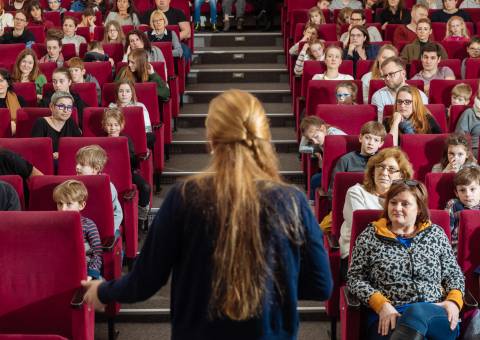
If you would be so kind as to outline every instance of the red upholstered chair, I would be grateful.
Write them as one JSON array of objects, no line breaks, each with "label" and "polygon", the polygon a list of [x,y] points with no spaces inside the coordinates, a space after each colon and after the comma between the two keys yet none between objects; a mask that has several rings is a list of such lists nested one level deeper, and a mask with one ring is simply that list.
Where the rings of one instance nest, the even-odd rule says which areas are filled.
[{"label": "red upholstered chair", "polygon": [[[454,72],[456,80],[457,79],[461,79],[461,60],[459,59],[444,59],[446,60],[441,60],[439,64],[439,67],[449,67]],[[412,77],[423,69],[422,65],[421,60],[412,60],[410,63],[409,78],[411,78]]]},{"label": "red upholstered chair", "polygon": [[[306,104],[305,111],[306,115],[311,115],[315,113],[316,107],[319,104],[336,104],[336,96],[335,89],[338,84],[345,81],[331,80],[310,80],[308,84],[306,96]],[[357,99],[357,104],[363,104],[362,85],[361,80],[354,80],[354,81],[358,88]]]},{"label": "red upholstered chair", "polygon": [[445,49],[448,55],[449,59],[458,59],[462,60],[468,56],[466,51],[468,44],[468,42],[455,41],[441,41],[440,43]]},{"label": "red upholstered chair", "polygon": [[62,49],[62,53],[66,61],[72,58],[77,56],[77,55],[74,43],[69,43],[67,44],[63,44]]},{"label": "red upholstered chair", "polygon": [[467,58],[465,65],[466,72],[465,74],[465,78],[468,79],[476,79],[480,78],[480,59],[474,58]]},{"label": "red upholstered chair", "polygon": [[459,234],[459,238],[457,247],[458,251],[457,260],[465,276],[466,287],[473,295],[478,300],[480,297],[480,292],[478,275],[474,275],[474,271],[480,264],[480,253],[478,250],[478,244],[480,244],[480,211],[476,210],[465,210],[460,213]]},{"label": "red upholstered chair", "polygon": [[450,109],[450,114],[448,132],[453,132],[455,131],[458,120],[464,111],[470,107],[467,105],[452,105]]},{"label": "red upholstered chair", "polygon": [[98,41],[103,41],[105,29],[105,26],[103,25],[99,26],[95,26],[94,31],[94,36],[93,40]]},{"label": "red upholstered chair", "polygon": [[[443,103],[446,107],[450,106],[451,102],[451,91],[454,86],[460,83],[466,83],[470,85],[474,94],[476,93],[478,88],[478,79],[449,80],[445,80],[433,79],[430,83],[429,99],[429,103],[433,104],[438,103]],[[473,95],[471,99],[471,103],[472,105],[475,96]]]},{"label": "red upholstered chair", "polygon": [[66,338],[61,336],[55,335],[41,335],[21,334],[1,334],[0,336],[0,340],[69,340]]},{"label": "red upholstered chair", "polygon": [[284,37],[285,51],[288,52],[288,50],[296,41],[293,39],[296,27],[299,24],[305,24],[309,20],[308,13],[308,8],[300,8],[292,10],[288,13],[288,17],[287,28],[288,28],[287,33]]},{"label": "red upholstered chair", "polygon": [[100,87],[102,87],[104,83],[112,82],[113,80],[112,71],[112,67],[110,63],[111,62],[106,61],[104,62],[84,62],[85,69],[87,74],[90,74],[96,78],[99,83]]},{"label": "red upholstered chair", "polygon": [[64,137],[60,139],[59,148],[58,175],[76,175],[75,165],[76,166],[75,155],[80,148],[86,146],[96,144],[102,147],[107,152],[108,160],[103,173],[108,174],[118,193],[118,198],[122,206],[124,217],[123,223],[124,228],[123,232],[125,243],[125,253],[126,257],[132,259],[136,257],[138,246],[138,197],[135,186],[132,184],[132,180],[129,155],[128,150],[127,139],[122,137],[117,138],[101,137]]},{"label": "red upholstered chair", "polygon": [[102,45],[105,53],[106,53],[117,63],[122,61],[124,53],[124,48],[122,44],[120,43],[105,43]]},{"label": "red upholstered chair", "polygon": [[[31,131],[34,123],[39,117],[43,117],[50,116],[51,112],[49,108],[31,107],[24,107],[17,110],[17,124],[16,137],[20,137],[22,138],[31,136]],[[74,121],[78,123],[78,117],[77,112],[75,107],[72,113],[72,117]],[[47,83],[44,87],[44,94],[47,89],[52,83]]]},{"label": "red upholstered chair", "polygon": [[360,134],[361,126],[367,122],[377,120],[377,111],[376,106],[367,104],[351,105],[323,104],[319,104],[316,108],[315,115],[322,119],[329,124],[338,128],[350,135],[356,135]]},{"label": "red upholstered chair", "polygon": [[[424,106],[429,110],[429,111],[435,119],[437,123],[442,131],[444,133],[448,132],[447,122],[446,115],[446,110],[444,105],[442,104],[428,104]],[[385,105],[384,110],[384,117],[392,116],[393,112],[393,105]]]},{"label": "red upholstered chair", "polygon": [[122,25],[122,29],[124,33],[125,36],[132,30],[135,28],[133,25]]},{"label": "red upholstered chair", "polygon": [[[61,19],[61,14],[58,12],[50,12],[44,11],[43,13],[45,21],[46,20],[47,20],[51,21],[54,25],[56,27],[60,27],[62,26]],[[41,8],[47,8],[48,6],[48,2],[46,1],[41,1],[41,3],[44,2],[43,6],[45,6]],[[64,1],[67,2],[69,1]]]},{"label": "red upholstered chair", "polygon": [[427,173],[430,172],[434,164],[440,162],[443,152],[445,140],[448,136],[448,134],[404,134],[400,136],[400,145],[402,149],[408,156],[414,170],[414,177],[418,180],[423,181]]},{"label": "red upholstered chair", "polygon": [[25,203],[24,190],[23,179],[18,175],[3,175],[1,176],[0,177],[0,181],[3,181],[9,183],[15,190],[16,191],[20,201],[22,209],[23,211],[25,208]]},{"label": "red upholstered chair", "polygon": [[336,28],[337,30],[336,24],[332,23],[328,23],[330,24],[324,24],[320,25],[320,27],[318,31],[318,38],[321,39],[329,41],[333,41],[338,40],[337,33]]},{"label": "red upholstered chair", "polygon": [[92,82],[88,82],[84,83],[72,83],[71,87],[71,91],[77,93],[86,105],[88,107],[98,107],[98,98],[96,88],[96,84]]},{"label": "red upholstered chair", "polygon": [[374,60],[360,60],[357,62],[356,75],[356,79],[361,79],[363,75],[369,72],[370,72],[371,69],[374,62]]},{"label": "red upholstered chair", "polygon": [[37,43],[44,43],[45,41],[45,34],[44,27],[42,26],[29,26],[31,25],[27,26],[28,30],[30,30],[33,34],[35,38],[34,42],[35,41]]},{"label": "red upholstered chair", "polygon": [[[53,199],[53,192],[55,187],[67,180],[73,179],[81,181],[86,186],[88,194],[87,203],[85,209],[81,211],[82,216],[87,217],[94,221],[99,232],[102,245],[103,255],[103,263],[102,276],[107,280],[117,279],[121,277],[122,259],[122,241],[121,237],[115,237],[112,200],[110,188],[110,178],[106,175],[94,175],[90,176],[34,176],[29,183],[30,194],[29,203],[29,211],[57,211],[56,204]],[[119,311],[120,305],[116,303],[107,304],[107,315],[110,317],[109,322],[113,322],[112,317]]]},{"label": "red upholstered chair", "polygon": [[[16,333],[55,334],[69,339],[80,340],[94,340],[94,311],[83,304],[83,296],[79,281],[85,280],[87,275],[82,227],[80,221],[80,215],[76,212],[0,212],[0,236],[2,243],[0,250],[0,265],[2,269],[2,284],[0,288],[0,332],[8,334]],[[12,294],[12,289],[18,293]]]},{"label": "red upholstered chair", "polygon": [[[469,14],[472,20],[472,22],[477,23],[480,21],[480,9],[476,8],[465,8],[464,10]],[[479,32],[477,29],[477,33]]]},{"label": "red upholstered chair", "polygon": [[13,83],[13,89],[16,94],[21,96],[25,101],[25,105],[28,106],[36,106],[37,104],[36,86],[34,82],[17,82]]},{"label": "red upholstered chair", "polygon": [[90,42],[93,34],[91,36],[90,32],[90,28],[88,27],[77,27],[76,34],[77,35],[84,37],[88,44]]},{"label": "red upholstered chair", "polygon": [[39,63],[39,67],[42,74],[43,73],[47,79],[48,82],[52,82],[52,76],[54,71],[57,67],[57,64],[54,62],[47,62],[45,63]]},{"label": "red upholstered chair", "polygon": [[402,24],[388,24],[384,32],[385,37],[384,39],[389,41],[393,41],[393,37],[396,29],[400,26],[402,26]]},{"label": "red upholstered chair", "polygon": [[[372,79],[370,80],[369,91],[369,95],[368,100],[370,104],[371,100],[374,93],[378,90],[386,86],[384,80],[380,79]],[[407,79],[406,84],[414,86],[423,91],[424,85],[422,80],[408,80]]]},{"label": "red upholstered chair", "polygon": [[455,173],[427,173],[425,179],[425,183],[428,193],[428,204],[430,209],[445,209],[446,204],[450,199],[455,198],[453,179],[454,179]]},{"label": "red upholstered chair", "polygon": [[11,120],[10,111],[6,108],[0,108],[0,138],[10,138],[12,137],[11,124]]},{"label": "red upholstered chair", "polygon": [[11,69],[14,64],[19,53],[23,51],[25,49],[25,45],[24,43],[21,43],[17,44],[0,44],[0,50],[1,62],[10,69]]},{"label": "red upholstered chair", "polygon": [[21,155],[24,159],[28,161],[45,175],[54,175],[52,140],[47,137],[37,137],[35,138],[24,138],[20,139],[16,138],[0,138],[0,147],[3,148],[8,149]]}]

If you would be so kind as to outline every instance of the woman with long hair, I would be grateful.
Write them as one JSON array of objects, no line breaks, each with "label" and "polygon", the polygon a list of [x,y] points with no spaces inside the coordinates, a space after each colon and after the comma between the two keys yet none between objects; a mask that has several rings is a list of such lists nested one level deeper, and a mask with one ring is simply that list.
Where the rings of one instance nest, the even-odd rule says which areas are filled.
[{"label": "woman with long hair", "polygon": [[46,76],[42,74],[39,67],[39,63],[35,52],[31,49],[27,48],[20,53],[17,57],[13,70],[12,74],[12,78],[14,82],[34,82],[36,87],[37,100],[42,100],[42,91],[43,87],[47,82]]},{"label": "woman with long hair", "polygon": [[27,13],[28,15],[28,25],[29,27],[34,26],[41,26],[43,27],[45,32],[49,29],[54,27],[55,26],[53,22],[45,19],[43,13],[44,15],[43,10],[38,0],[32,0],[28,5]]},{"label": "woman with long hair", "polygon": [[228,90],[211,101],[206,121],[207,135],[212,151],[211,165],[202,173],[190,178],[170,191],[151,226],[145,245],[132,271],[118,281],[103,282],[99,281],[81,282],[87,290],[84,299],[98,308],[111,301],[128,302],[144,300],[156,293],[168,280],[172,271],[172,339],[265,339],[267,333],[271,338],[296,339],[298,327],[297,301],[299,297],[321,300],[328,298],[331,290],[331,274],[323,245],[322,234],[303,193],[282,181],[278,172],[278,160],[271,142],[271,135],[264,108],[254,96],[240,90]]},{"label": "woman with long hair", "polygon": [[105,28],[104,37],[102,42],[105,43],[120,43],[125,46],[125,36],[122,28],[118,21],[112,20],[105,24]]},{"label": "woman with long hair", "polygon": [[394,145],[399,145],[400,134],[436,134],[441,133],[441,129],[435,119],[424,105],[419,90],[415,87],[409,85],[405,85],[398,90],[394,107],[394,111],[393,115],[384,119],[384,125],[386,129],[393,137]]},{"label": "woman with long hair", "polygon": [[134,1],[130,0],[117,0],[113,2],[113,7],[105,19],[105,22],[113,21],[113,20],[117,21],[121,25],[128,25],[139,26],[140,23],[135,6]]},{"label": "woman with long hair", "polygon": [[350,30],[349,39],[346,46],[344,50],[343,58],[346,60],[352,60],[354,64],[354,72],[356,68],[355,66],[358,60],[371,60],[376,58],[378,54],[379,49],[379,45],[371,44],[368,31],[364,26],[358,25],[354,25]]},{"label": "woman with long hair", "polygon": [[140,30],[135,29],[128,32],[126,37],[125,52],[122,61],[127,61],[129,53],[136,49],[144,49],[147,53],[149,62],[165,62],[165,58],[161,50],[157,47],[152,45],[146,34]]}]

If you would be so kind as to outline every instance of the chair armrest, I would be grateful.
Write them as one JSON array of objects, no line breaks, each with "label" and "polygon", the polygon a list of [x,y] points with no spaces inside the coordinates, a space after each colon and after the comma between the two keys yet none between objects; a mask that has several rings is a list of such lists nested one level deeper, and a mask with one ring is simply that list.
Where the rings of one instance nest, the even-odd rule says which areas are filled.
[{"label": "chair armrest", "polygon": [[80,309],[83,304],[84,300],[83,299],[84,293],[84,289],[82,288],[78,288],[75,292],[73,296],[70,304],[72,308],[76,309]]},{"label": "chair armrest", "polygon": [[136,156],[139,160],[144,161],[150,158],[151,154],[150,150],[147,149],[147,152],[141,153],[136,154]]},{"label": "chair armrest", "polygon": [[333,235],[329,232],[327,233],[326,231],[325,235],[330,249],[334,250],[338,250],[339,248],[339,243],[337,239],[335,239]]},{"label": "chair armrest", "polygon": [[168,75],[168,80],[174,80],[178,77],[175,75],[170,75],[169,77]]},{"label": "chair armrest", "polygon": [[326,192],[321,188],[317,188],[317,193],[319,197],[323,197],[327,198],[331,197],[328,195],[328,192]]},{"label": "chair armrest", "polygon": [[161,128],[163,124],[161,121],[159,124],[152,125],[152,129],[155,130],[157,130]]},{"label": "chair armrest", "polygon": [[346,302],[349,308],[353,308],[358,309],[361,307],[361,304],[357,297],[350,292],[347,287],[343,287],[343,292],[345,299]]},{"label": "chair armrest", "polygon": [[109,252],[113,251],[114,247],[117,242],[119,238],[119,237],[114,236],[110,236],[102,240],[102,248],[103,252]]},{"label": "chair armrest", "polygon": [[301,102],[305,101],[307,99],[303,96],[299,96],[298,98],[297,96],[297,100]]},{"label": "chair armrest", "polygon": [[478,303],[477,301],[471,292],[467,289],[466,288],[465,293],[463,299],[465,307],[465,308],[469,309],[473,309],[478,307]]},{"label": "chair armrest", "polygon": [[136,189],[131,189],[123,192],[122,195],[123,199],[127,201],[130,201],[134,199],[136,195]]},{"label": "chair armrest", "polygon": [[302,75],[295,74],[294,77],[296,79],[301,79],[302,77]]}]

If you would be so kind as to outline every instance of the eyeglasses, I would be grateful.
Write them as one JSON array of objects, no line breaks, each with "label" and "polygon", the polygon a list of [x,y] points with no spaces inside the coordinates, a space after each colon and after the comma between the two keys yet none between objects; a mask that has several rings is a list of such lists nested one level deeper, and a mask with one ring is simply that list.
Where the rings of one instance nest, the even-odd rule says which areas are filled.
[{"label": "eyeglasses", "polygon": [[153,23],[157,23],[164,22],[164,21],[163,17],[162,19],[157,19],[153,20]]},{"label": "eyeglasses", "polygon": [[400,170],[395,168],[391,166],[387,166],[382,164],[379,164],[375,166],[375,169],[380,171],[383,172],[384,172],[386,169],[389,174],[394,174],[400,172]]},{"label": "eyeglasses", "polygon": [[355,18],[351,17],[350,20],[352,22],[359,22],[363,20],[362,18]]},{"label": "eyeglasses", "polygon": [[389,73],[386,74],[381,76],[382,79],[389,79],[395,77],[397,73],[401,72],[402,70],[403,72],[403,69],[399,69],[399,70]]},{"label": "eyeglasses", "polygon": [[21,18],[15,17],[14,20],[20,22],[25,22],[28,20]]},{"label": "eyeglasses", "polygon": [[396,102],[397,105],[401,105],[403,104],[408,106],[412,104],[413,101],[411,100],[407,100],[397,99]]},{"label": "eyeglasses", "polygon": [[469,50],[473,52],[480,53],[480,48],[476,48],[468,47],[468,51]]},{"label": "eyeglasses", "polygon": [[51,4],[57,4],[61,2],[58,0],[49,0],[48,3]]},{"label": "eyeglasses", "polygon": [[420,183],[420,182],[415,180],[409,179],[400,179],[398,180],[392,181],[392,185],[399,184],[404,184],[410,187],[417,187]]},{"label": "eyeglasses", "polygon": [[72,112],[73,108],[73,106],[71,105],[59,104],[54,105],[60,110],[64,111],[65,112]]},{"label": "eyeglasses", "polygon": [[352,95],[349,93],[337,93],[336,96],[337,98],[342,99],[345,97],[349,97]]}]

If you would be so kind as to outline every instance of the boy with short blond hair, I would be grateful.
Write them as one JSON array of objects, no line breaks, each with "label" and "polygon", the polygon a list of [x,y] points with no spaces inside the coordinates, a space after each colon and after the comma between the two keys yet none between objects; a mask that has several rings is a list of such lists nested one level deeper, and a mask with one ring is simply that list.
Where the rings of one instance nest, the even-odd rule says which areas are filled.
[{"label": "boy with short blond hair", "polygon": [[[76,154],[76,169],[77,175],[96,175],[101,174],[108,160],[106,151],[98,145],[89,145],[91,146],[86,146],[79,149]],[[114,230],[117,237],[120,233],[119,229],[123,218],[123,212],[118,199],[118,194],[114,184],[110,181],[110,186],[112,198],[112,202],[114,214]]]},{"label": "boy with short blond hair", "polygon": [[461,83],[454,86],[451,92],[451,105],[469,105],[471,97],[473,92],[471,86],[465,83]]},{"label": "boy with short blond hair", "polygon": [[[96,224],[89,218],[81,216],[81,221],[87,261],[87,275],[93,279],[97,279],[101,278],[101,271],[103,260],[101,242],[98,230]],[[88,196],[88,192],[84,184],[77,180],[68,180],[55,187],[53,194],[53,199],[57,206],[57,210],[62,211],[76,211],[80,212],[85,208]]]}]

